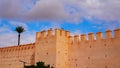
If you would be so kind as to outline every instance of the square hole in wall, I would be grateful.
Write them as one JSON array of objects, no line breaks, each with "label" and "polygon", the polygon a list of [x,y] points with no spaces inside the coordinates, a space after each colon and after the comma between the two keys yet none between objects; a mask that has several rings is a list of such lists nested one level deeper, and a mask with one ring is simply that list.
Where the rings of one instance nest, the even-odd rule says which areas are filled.
[{"label": "square hole in wall", "polygon": [[90,59],[90,57],[87,58]]},{"label": "square hole in wall", "polygon": [[48,55],[48,52],[45,54]]}]

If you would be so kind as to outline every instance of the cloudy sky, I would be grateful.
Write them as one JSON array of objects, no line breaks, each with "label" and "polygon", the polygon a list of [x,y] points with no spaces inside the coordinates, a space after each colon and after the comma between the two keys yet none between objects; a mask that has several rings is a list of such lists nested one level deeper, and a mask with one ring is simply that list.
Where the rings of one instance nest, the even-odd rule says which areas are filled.
[{"label": "cloudy sky", "polygon": [[0,0],[0,47],[15,45],[17,45],[17,34],[15,31],[15,27],[19,25],[24,27],[26,31],[23,33],[22,34],[21,39],[21,44],[32,43],[35,41],[35,33],[39,31],[46,30],[50,28],[54,28],[52,29],[59,28],[63,28],[66,30],[72,31],[71,32],[71,34],[86,34],[90,32],[94,32],[95,33],[99,31],[102,32],[104,32],[109,29],[112,30],[113,30],[116,28],[120,28],[120,0]]}]

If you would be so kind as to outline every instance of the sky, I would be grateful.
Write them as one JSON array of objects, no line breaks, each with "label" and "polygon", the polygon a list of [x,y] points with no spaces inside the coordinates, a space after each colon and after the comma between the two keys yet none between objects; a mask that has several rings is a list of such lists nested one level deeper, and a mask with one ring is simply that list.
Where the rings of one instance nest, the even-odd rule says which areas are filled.
[{"label": "sky", "polygon": [[15,27],[19,26],[23,26],[25,28],[25,32],[21,34],[21,44],[34,43],[35,41],[35,36],[36,32],[39,32],[43,30],[47,30],[51,28],[54,30],[56,28],[64,28],[64,30],[68,30],[70,31],[72,35],[81,34],[87,34],[91,32],[95,33],[97,32],[101,32],[105,33],[106,30],[112,30],[112,31],[117,28],[120,28],[120,0],[0,0],[0,47],[10,46],[17,45],[17,32],[15,32]]}]

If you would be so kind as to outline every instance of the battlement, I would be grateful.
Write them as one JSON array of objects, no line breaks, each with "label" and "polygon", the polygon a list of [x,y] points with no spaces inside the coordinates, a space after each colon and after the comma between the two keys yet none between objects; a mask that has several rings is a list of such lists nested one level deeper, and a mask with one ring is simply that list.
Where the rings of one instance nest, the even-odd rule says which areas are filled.
[{"label": "battlement", "polygon": [[120,29],[115,29],[114,31],[114,35],[112,35],[112,31],[110,30],[106,30],[105,35],[105,37],[103,37],[103,33],[101,32],[97,32],[96,34],[92,33],[84,34],[72,36],[69,36],[69,40],[71,40],[68,42],[72,43],[76,43],[88,41],[93,41],[97,40],[96,41],[105,39],[103,40],[114,39],[120,38]]},{"label": "battlement", "polygon": [[70,32],[68,31],[66,31],[62,29],[54,29],[56,30],[49,29],[48,31],[42,30],[44,31],[38,32],[36,34],[36,40],[38,40],[49,37],[57,36],[61,36],[66,37],[70,36]]},{"label": "battlement", "polygon": [[[120,42],[119,44],[120,36],[120,29],[115,29],[114,31],[108,30],[102,33],[103,32],[92,33],[84,34],[80,34],[72,36],[69,31],[68,31],[61,29],[54,29],[56,30],[49,29],[48,31],[42,30],[44,31],[38,32],[36,34],[36,42],[31,44],[25,44],[17,46],[12,46],[4,47],[0,48],[0,68],[23,68],[23,64],[19,61],[22,61],[26,62],[26,65],[32,65],[39,61],[43,61],[47,64],[49,64],[56,68],[97,68],[99,64],[100,67],[98,68],[118,68],[120,67],[119,63],[120,57],[119,53],[120,51]],[[114,60],[112,60],[113,59],[114,57]],[[112,61],[111,63],[111,59]]]},{"label": "battlement", "polygon": [[103,37],[103,33],[101,32],[97,32],[96,34],[92,33],[88,33],[88,35],[84,34],[72,36],[71,37],[70,32],[62,29],[54,29],[56,30],[49,29],[48,31],[42,30],[44,31],[38,32],[36,34],[36,40],[38,40],[44,38],[55,36],[63,37],[67,37],[71,40],[69,41],[76,43],[86,41],[92,41],[96,40],[109,39],[116,38],[120,38],[120,29],[115,29],[114,32],[114,37],[112,37],[113,35],[112,36],[112,31],[110,30],[106,30],[105,33],[105,37]]},{"label": "battlement", "polygon": [[7,52],[16,51],[20,51],[25,50],[34,49],[35,47],[35,43],[30,43],[32,44],[27,44],[16,46],[11,46],[0,48],[0,52],[2,53],[3,52]]}]

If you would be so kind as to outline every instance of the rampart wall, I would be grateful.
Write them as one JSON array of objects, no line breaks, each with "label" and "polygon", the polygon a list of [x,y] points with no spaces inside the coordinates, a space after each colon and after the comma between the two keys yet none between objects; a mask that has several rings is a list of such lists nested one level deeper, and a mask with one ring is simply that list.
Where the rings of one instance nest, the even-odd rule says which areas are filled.
[{"label": "rampart wall", "polygon": [[112,32],[111,30],[107,30],[105,33],[106,36],[103,39],[103,35],[102,32],[98,32],[97,31],[96,36],[92,33],[90,33],[87,35],[84,34],[80,35],[76,35],[72,37],[71,35],[69,38],[69,52],[68,56],[69,55],[68,59],[69,63],[69,68],[120,68],[120,53],[119,55],[120,49],[120,29],[116,29],[115,31],[114,29],[114,37],[112,37],[113,35],[112,36]]},{"label": "rampart wall", "polygon": [[17,46],[10,46],[8,47],[0,48],[0,68],[23,68],[24,64],[21,62],[19,61],[23,61],[27,62],[26,65],[31,65],[35,63],[34,54],[35,56],[35,44],[33,43],[34,44],[29,44]]},{"label": "rampart wall", "polygon": [[120,53],[119,55],[120,49],[120,29],[115,29],[113,33],[111,30],[107,30],[104,34],[105,34],[105,37],[103,37],[103,33],[101,32],[97,32],[96,34],[92,33],[88,33],[88,35],[84,34],[79,35],[71,36],[69,31],[66,31],[61,29],[57,29],[54,31],[51,29],[47,31],[36,32],[36,39],[35,43],[31,44],[17,46],[13,46],[9,47],[0,48],[0,68],[23,68],[23,63],[20,62],[20,60],[27,62],[28,63],[25,65],[30,65],[34,64],[39,61],[43,61],[47,64],[49,64],[54,67],[57,68],[120,68]]},{"label": "rampart wall", "polygon": [[[48,64],[49,64],[55,67],[56,68],[68,68],[68,64],[66,63],[68,63],[67,59],[68,61],[68,55],[66,55],[66,53],[68,54],[68,47],[66,42],[64,41],[68,41],[67,35],[69,34],[68,31],[60,30],[62,29],[57,29],[54,31],[51,29],[47,31],[37,32],[36,37],[36,58],[35,56],[36,62],[40,60],[43,61],[45,61],[47,65]],[[43,49],[40,49],[41,48]]]},{"label": "rampart wall", "polygon": [[36,35],[36,45],[35,43],[36,47],[36,49],[35,56],[36,54],[35,58],[35,62],[42,61],[43,61],[47,64],[51,64],[50,65],[55,67],[56,61],[56,37],[54,33],[53,35],[53,31],[51,29],[47,31],[37,32]]}]

